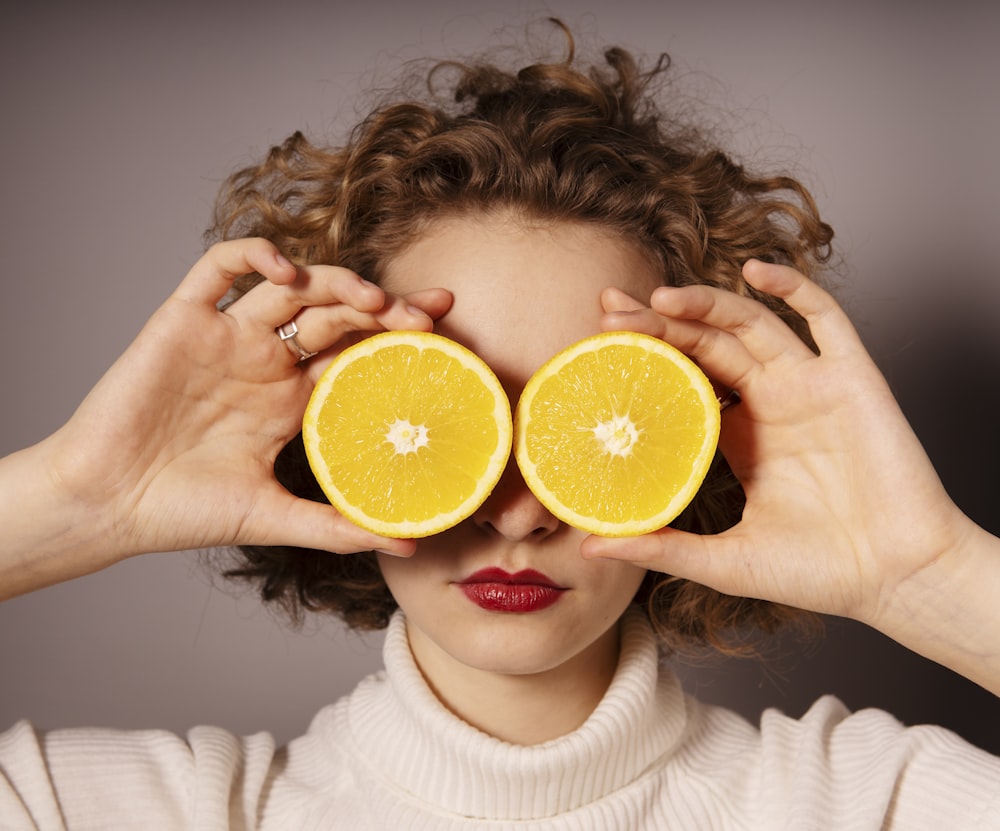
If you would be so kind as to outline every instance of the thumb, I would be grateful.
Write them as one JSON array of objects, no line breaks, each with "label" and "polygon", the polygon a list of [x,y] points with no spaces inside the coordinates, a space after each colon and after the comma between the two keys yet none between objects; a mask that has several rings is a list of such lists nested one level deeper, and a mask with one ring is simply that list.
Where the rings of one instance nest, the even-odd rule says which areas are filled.
[{"label": "thumb", "polygon": [[240,534],[239,544],[291,546],[345,554],[376,550],[399,556],[410,556],[415,550],[414,540],[389,538],[372,533],[352,523],[330,505],[296,497],[287,492],[280,484],[275,483],[262,492],[258,502]]},{"label": "thumb", "polygon": [[723,585],[731,582],[731,569],[723,569],[723,563],[732,562],[733,541],[727,532],[716,535],[701,535],[667,527],[646,535],[615,538],[592,536],[586,538],[581,545],[581,554],[586,559],[612,559],[627,562],[654,571],[690,580],[732,594],[732,588]]}]

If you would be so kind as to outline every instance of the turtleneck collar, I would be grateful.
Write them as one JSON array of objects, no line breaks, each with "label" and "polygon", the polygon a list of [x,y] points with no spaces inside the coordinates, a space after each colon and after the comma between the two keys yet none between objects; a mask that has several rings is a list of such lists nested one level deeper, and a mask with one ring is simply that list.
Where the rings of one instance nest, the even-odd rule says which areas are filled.
[{"label": "turtleneck collar", "polygon": [[605,696],[585,723],[568,735],[534,746],[513,745],[488,735],[457,718],[439,702],[424,680],[410,652],[402,613],[395,616],[387,630],[384,647],[385,674],[369,678],[353,694],[348,715],[351,733],[359,751],[386,785],[446,812],[466,817],[517,820],[542,818],[584,807],[632,782],[658,759],[674,750],[682,737],[686,720],[684,696],[674,674],[659,670],[659,657],[654,635],[643,616],[635,612],[624,617],[619,665]]}]

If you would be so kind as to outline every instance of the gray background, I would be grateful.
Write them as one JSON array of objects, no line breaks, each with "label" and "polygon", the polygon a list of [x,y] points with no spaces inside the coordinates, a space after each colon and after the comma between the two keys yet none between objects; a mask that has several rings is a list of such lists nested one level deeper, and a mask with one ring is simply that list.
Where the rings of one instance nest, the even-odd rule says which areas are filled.
[{"label": "gray background", "polygon": [[[652,56],[666,50],[746,158],[787,164],[812,186],[848,265],[842,295],[959,504],[985,526],[1000,530],[996,506],[999,256],[995,245],[1000,169],[997,162],[1000,6],[984,3],[770,2],[567,2],[548,5],[434,0],[430,3],[253,2],[231,5],[19,4],[0,27],[2,299],[0,303],[0,453],[37,441],[60,424],[197,257],[215,190],[223,177],[296,129],[337,137],[355,120],[357,92],[382,83],[405,59],[477,51],[502,26],[553,12],[571,22],[587,43],[618,43]],[[201,554],[156,554],[0,606],[0,729],[25,716],[44,726],[95,724],[180,730],[205,721],[245,732],[267,729],[283,741],[303,731],[312,713],[379,665],[379,636],[358,637],[329,622],[313,621],[302,634],[291,632],[249,597],[214,582]],[[981,745],[1000,753],[1000,722],[992,696],[860,627],[832,620],[826,641],[809,649],[785,640],[771,664],[732,662],[683,670],[691,689],[755,716],[767,704],[799,714],[818,693],[835,692],[852,707],[885,706],[909,722],[944,722]]]}]

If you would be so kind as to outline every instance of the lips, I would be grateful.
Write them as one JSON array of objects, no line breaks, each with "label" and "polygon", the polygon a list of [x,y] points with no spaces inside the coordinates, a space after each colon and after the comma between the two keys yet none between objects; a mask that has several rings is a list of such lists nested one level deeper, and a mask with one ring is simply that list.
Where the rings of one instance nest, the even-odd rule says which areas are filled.
[{"label": "lips", "polygon": [[530,569],[511,574],[500,568],[485,568],[474,573],[459,583],[459,587],[469,600],[485,610],[510,613],[527,613],[542,610],[557,602],[565,590],[541,573]]}]

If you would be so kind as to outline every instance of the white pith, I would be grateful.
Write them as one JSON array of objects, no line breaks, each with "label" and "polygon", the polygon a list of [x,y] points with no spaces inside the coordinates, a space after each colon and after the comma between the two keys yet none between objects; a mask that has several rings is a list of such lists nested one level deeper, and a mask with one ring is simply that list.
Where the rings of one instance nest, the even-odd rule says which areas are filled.
[{"label": "white pith", "polygon": [[615,456],[626,457],[630,455],[633,447],[639,438],[640,432],[628,415],[614,415],[610,420],[602,422],[592,429],[595,437],[607,454]]},{"label": "white pith", "polygon": [[425,425],[413,425],[407,420],[398,419],[387,428],[386,441],[393,445],[396,454],[416,453],[419,448],[427,446],[428,442],[428,432]]}]

